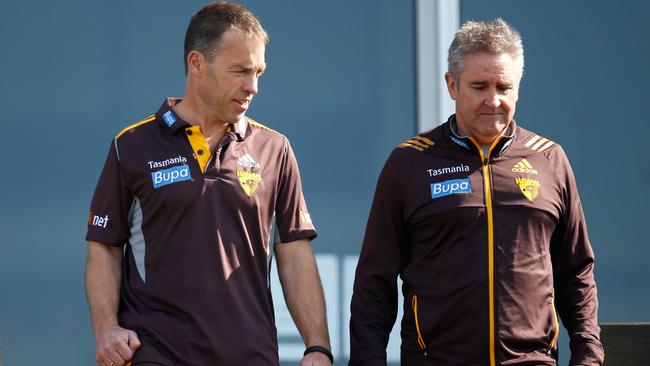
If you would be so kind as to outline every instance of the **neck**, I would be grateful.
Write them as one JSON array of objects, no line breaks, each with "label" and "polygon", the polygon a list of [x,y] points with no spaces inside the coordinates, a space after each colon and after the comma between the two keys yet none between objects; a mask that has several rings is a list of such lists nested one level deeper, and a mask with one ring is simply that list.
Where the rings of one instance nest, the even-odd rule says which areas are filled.
[{"label": "neck", "polygon": [[500,133],[492,137],[482,138],[477,136],[473,136],[467,131],[458,123],[457,119],[451,120],[451,129],[457,136],[462,137],[470,137],[485,151],[489,150],[490,147],[494,144],[497,139],[502,136],[511,134],[512,125],[512,121],[507,124],[501,131]]},{"label": "neck", "polygon": [[175,113],[179,115],[183,120],[193,125],[198,125],[206,138],[218,140],[224,135],[229,123],[218,120],[210,110],[196,97],[186,93],[181,101],[173,107]]}]

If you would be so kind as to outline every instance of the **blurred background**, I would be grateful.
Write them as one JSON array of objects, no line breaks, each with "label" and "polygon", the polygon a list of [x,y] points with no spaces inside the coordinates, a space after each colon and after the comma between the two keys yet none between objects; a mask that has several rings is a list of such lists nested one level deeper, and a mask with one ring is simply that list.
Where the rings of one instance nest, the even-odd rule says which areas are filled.
[{"label": "blurred background", "polygon": [[[503,17],[522,33],[527,61],[516,117],[520,124],[562,145],[573,163],[597,260],[596,273],[599,289],[601,322],[650,321],[650,242],[645,231],[650,225],[650,165],[644,157],[645,135],[650,133],[648,110],[650,95],[649,3],[641,0],[603,1],[427,0],[241,1],[257,15],[271,36],[266,55],[268,67],[249,115],[288,136],[299,159],[306,199],[320,234],[314,243],[326,292],[332,341],[338,365],[347,361],[349,303],[353,274],[378,173],[391,150],[402,141],[445,120],[452,106],[441,86],[447,47],[454,31],[464,20]],[[111,140],[120,129],[155,112],[165,97],[184,94],[183,37],[190,18],[206,1],[128,1],[68,0],[56,1],[3,1],[0,14],[0,123],[7,137],[0,145],[0,250],[0,353],[5,365],[93,365],[94,342],[83,287],[86,222],[90,200]],[[304,349],[274,285],[282,365],[293,365]],[[562,366],[568,362],[568,347],[565,334],[560,341]],[[389,359],[398,362],[398,342],[391,341]]]}]

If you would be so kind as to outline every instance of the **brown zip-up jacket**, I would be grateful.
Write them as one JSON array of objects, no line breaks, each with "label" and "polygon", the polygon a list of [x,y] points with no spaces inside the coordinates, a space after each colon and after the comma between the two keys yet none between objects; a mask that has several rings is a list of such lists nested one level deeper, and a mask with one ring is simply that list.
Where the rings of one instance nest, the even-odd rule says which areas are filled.
[{"label": "brown zip-up jacket", "polygon": [[473,139],[459,136],[452,131],[455,120],[453,115],[447,123],[404,142],[392,152],[379,178],[357,269],[351,306],[351,365],[385,365],[387,340],[397,314],[397,275],[403,280],[404,312],[401,327],[401,365],[557,365],[558,314],[571,337],[571,365],[601,365],[604,357],[597,322],[597,298],[593,272],[594,258],[574,177],[566,155],[559,145],[511,123],[506,133],[494,142],[486,157]]}]

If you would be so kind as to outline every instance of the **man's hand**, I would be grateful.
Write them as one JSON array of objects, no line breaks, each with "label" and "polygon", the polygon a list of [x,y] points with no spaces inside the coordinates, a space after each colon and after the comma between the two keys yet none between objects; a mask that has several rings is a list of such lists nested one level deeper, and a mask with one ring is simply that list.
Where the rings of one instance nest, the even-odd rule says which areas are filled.
[{"label": "man's hand", "polygon": [[111,246],[89,240],[86,270],[86,290],[96,342],[95,358],[98,366],[122,366],[132,359],[135,350],[140,347],[140,342],[135,332],[119,327],[117,319],[118,307],[120,295],[119,290],[121,279],[121,272],[122,248]]},{"label": "man's hand", "polygon": [[329,358],[324,354],[320,352],[312,352],[303,357],[300,366],[330,366],[331,364]]},{"label": "man's hand", "polygon": [[96,350],[95,357],[96,361],[99,366],[123,366],[133,358],[134,353],[141,345],[136,333],[130,330],[116,326],[96,334]]}]

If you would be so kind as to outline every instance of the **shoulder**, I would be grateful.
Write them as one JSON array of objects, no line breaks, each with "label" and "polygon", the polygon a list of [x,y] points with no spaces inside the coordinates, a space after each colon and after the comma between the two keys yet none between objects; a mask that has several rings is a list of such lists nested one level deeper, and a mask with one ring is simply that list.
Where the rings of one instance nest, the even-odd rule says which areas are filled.
[{"label": "shoulder", "polygon": [[557,167],[569,165],[568,157],[560,144],[550,139],[520,127],[518,127],[516,140],[520,143],[522,148],[528,151],[528,153],[533,155],[538,154],[542,155],[552,164]]},{"label": "shoulder", "polygon": [[525,149],[527,149],[533,152],[541,153],[547,156],[547,158],[551,154],[562,150],[561,146],[555,142],[545,137],[528,130],[521,127],[517,127],[517,139]]},{"label": "shoulder", "polygon": [[148,117],[137,122],[127,126],[120,131],[115,137],[116,140],[123,136],[123,135],[128,133],[132,133],[139,129],[140,127],[150,123],[156,120],[156,115],[152,115]]},{"label": "shoulder", "polygon": [[522,148],[528,151],[526,155],[530,156],[539,155],[543,156],[549,164],[556,172],[560,177],[571,171],[570,162],[564,150],[561,145],[550,139],[525,129],[518,127],[517,134],[517,141],[521,143]]},{"label": "shoulder", "polygon": [[151,125],[151,122],[154,122],[156,119],[155,114],[148,117],[130,125],[122,129],[115,137],[116,141],[125,135],[129,135],[143,130],[143,126]]},{"label": "shoulder", "polygon": [[139,146],[143,140],[144,136],[149,135],[151,127],[156,127],[156,123],[151,123],[157,120],[154,114],[135,123],[131,124],[124,128],[118,133],[117,133],[112,142],[112,147],[115,151],[118,160],[122,160],[120,158],[121,153],[130,150],[128,147]]},{"label": "shoulder", "polygon": [[410,138],[398,145],[397,150],[399,149],[414,150],[418,152],[423,152],[427,150],[436,145],[439,141],[441,137],[441,125],[435,128],[418,134]]},{"label": "shoulder", "polygon": [[246,117],[248,125],[247,140],[250,144],[250,146],[256,150],[262,151],[266,154],[276,155],[279,158],[294,155],[289,139],[284,134],[261,123],[248,117]]},{"label": "shoulder", "polygon": [[267,138],[287,141],[288,140],[285,135],[249,117],[246,117],[251,130],[251,134],[259,134]]},{"label": "shoulder", "polygon": [[435,154],[442,144],[444,146],[444,136],[442,132],[443,124],[437,127],[420,133],[404,141],[394,148],[388,161],[394,161],[398,164],[402,164],[409,163],[416,159],[424,157],[431,154]]},{"label": "shoulder", "polygon": [[386,179],[399,179],[396,177],[401,177],[405,179],[410,176],[414,161],[423,158],[436,149],[442,137],[440,132],[441,128],[440,126],[431,130],[425,131],[414,136],[404,141],[393,149],[385,163],[382,172],[382,176]]}]

